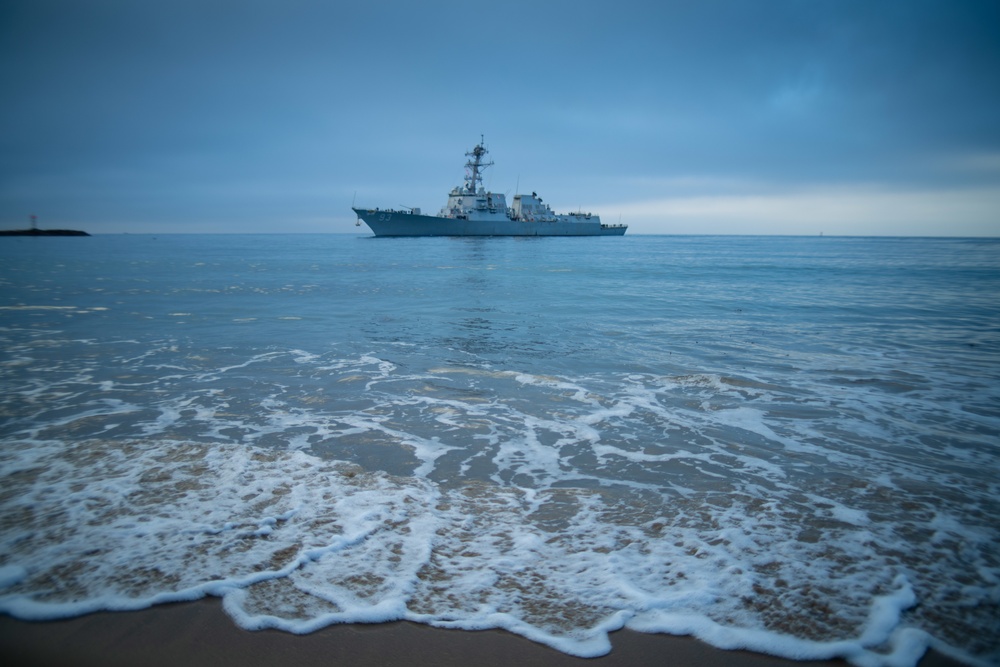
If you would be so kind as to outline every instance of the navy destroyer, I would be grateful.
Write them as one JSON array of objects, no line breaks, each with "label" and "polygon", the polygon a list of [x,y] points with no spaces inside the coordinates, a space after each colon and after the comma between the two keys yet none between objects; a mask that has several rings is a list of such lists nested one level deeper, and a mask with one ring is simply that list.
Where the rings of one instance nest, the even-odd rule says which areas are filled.
[{"label": "navy destroyer", "polygon": [[372,209],[352,207],[358,217],[357,226],[363,221],[379,237],[446,236],[620,236],[626,234],[627,224],[602,224],[598,215],[584,212],[557,214],[534,192],[530,195],[515,194],[512,206],[508,207],[505,195],[486,191],[482,184],[482,170],[494,164],[483,160],[487,152],[482,140],[467,155],[465,182],[451,191],[447,202],[437,215],[423,215],[418,207],[400,210],[376,208]]}]

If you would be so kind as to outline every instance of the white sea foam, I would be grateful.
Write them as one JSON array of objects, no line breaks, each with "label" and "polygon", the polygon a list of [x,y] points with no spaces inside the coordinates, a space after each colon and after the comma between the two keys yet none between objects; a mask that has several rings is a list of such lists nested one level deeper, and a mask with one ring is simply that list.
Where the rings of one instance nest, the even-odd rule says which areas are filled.
[{"label": "white sea foam", "polygon": [[23,567],[19,565],[6,565],[0,567],[0,589],[9,587],[22,581],[27,575],[27,570]]},{"label": "white sea foam", "polygon": [[[721,531],[718,545],[700,530],[621,515],[603,494],[553,489],[539,495],[482,483],[446,491],[424,482],[370,474],[295,452],[283,453],[240,446],[91,440],[69,447],[47,441],[5,456],[5,470],[37,470],[40,477],[17,486],[4,508],[8,514],[31,508],[33,517],[5,536],[4,551],[11,562],[0,573],[6,591],[0,598],[0,609],[27,619],[57,618],[99,609],[131,609],[210,594],[224,596],[226,610],[244,627],[307,632],[333,622],[370,622],[406,619],[459,628],[503,627],[575,655],[598,655],[608,650],[607,632],[625,624],[639,630],[691,634],[724,648],[745,648],[800,658],[844,657],[858,665],[910,664],[898,656],[920,654],[929,641],[926,633],[900,633],[900,613],[917,601],[911,586],[902,576],[891,583],[893,592],[873,598],[854,639],[806,641],[761,627],[723,621],[698,609],[729,609],[733,601],[759,597],[753,563],[738,554],[766,549],[746,531]],[[50,523],[59,514],[73,515],[72,523]],[[652,540],[650,531],[674,534]],[[573,523],[553,532],[552,523]]]}]

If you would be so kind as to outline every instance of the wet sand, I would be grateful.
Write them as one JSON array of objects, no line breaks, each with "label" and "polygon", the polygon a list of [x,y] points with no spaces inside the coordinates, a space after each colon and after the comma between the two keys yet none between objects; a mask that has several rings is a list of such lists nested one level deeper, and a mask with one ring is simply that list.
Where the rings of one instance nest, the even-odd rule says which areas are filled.
[{"label": "wet sand", "polygon": [[[625,630],[612,634],[613,650],[608,656],[591,659],[575,658],[501,630],[475,632],[438,629],[406,622],[371,625],[334,625],[306,636],[268,630],[250,633],[237,627],[222,610],[218,599],[208,599],[195,602],[163,605],[139,612],[99,613],[62,621],[28,623],[0,614],[0,656],[7,665],[34,666],[120,667],[137,665],[198,667],[287,665],[297,667],[341,665],[399,667],[501,667],[620,667],[642,665],[697,667],[844,667],[844,661],[796,662],[750,652],[718,650],[692,638],[640,634]],[[922,659],[919,667],[955,667],[960,664],[932,652]]]}]

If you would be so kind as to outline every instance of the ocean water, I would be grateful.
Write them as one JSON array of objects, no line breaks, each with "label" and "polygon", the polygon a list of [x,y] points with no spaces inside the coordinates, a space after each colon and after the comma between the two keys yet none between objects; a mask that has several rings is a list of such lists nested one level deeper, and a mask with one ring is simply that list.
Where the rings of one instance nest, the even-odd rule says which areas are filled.
[{"label": "ocean water", "polygon": [[1000,240],[638,236],[579,239],[377,239],[362,235],[124,235],[83,238],[5,238],[0,252],[0,611],[25,619],[49,619],[216,595],[239,626],[305,633],[332,623],[403,619],[457,629],[504,628],[576,656],[602,655],[614,629],[694,635],[719,648],[743,647],[797,659],[843,657],[857,665],[914,665],[929,645],[969,664],[1000,664]]}]

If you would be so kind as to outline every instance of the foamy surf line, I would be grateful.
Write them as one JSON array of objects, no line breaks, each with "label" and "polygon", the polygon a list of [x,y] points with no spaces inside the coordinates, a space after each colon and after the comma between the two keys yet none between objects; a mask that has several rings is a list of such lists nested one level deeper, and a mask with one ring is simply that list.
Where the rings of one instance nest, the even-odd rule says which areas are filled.
[{"label": "foamy surf line", "polygon": [[[921,655],[929,640],[923,634],[902,642],[897,629],[899,612],[915,603],[907,581],[898,578],[893,594],[875,599],[865,631],[853,641],[805,642],[758,631],[724,627],[696,614],[670,613],[691,603],[699,606],[725,593],[708,581],[667,596],[646,593],[626,574],[629,563],[597,547],[577,554],[568,549],[547,549],[540,532],[518,528],[495,518],[527,503],[513,491],[497,495],[485,488],[469,489],[453,498],[440,497],[425,485],[364,474],[295,453],[278,453],[235,447],[165,443],[160,451],[124,444],[93,441],[19,463],[13,478],[38,472],[34,489],[16,489],[21,500],[7,511],[34,512],[40,519],[11,546],[35,561],[4,565],[0,578],[6,589],[0,608],[22,619],[43,620],[102,610],[124,610],[212,595],[222,596],[227,612],[245,629],[277,628],[296,633],[310,632],[332,623],[410,620],[459,629],[503,628],[577,656],[600,656],[610,649],[606,633],[626,625],[645,631],[691,634],[726,648],[742,648],[814,659],[842,656],[866,665],[869,649],[890,642],[899,645],[889,658],[897,662],[901,651]],[[531,602],[550,609],[526,610],[527,586],[515,580],[546,561],[589,581],[588,610],[581,605],[573,627],[557,629],[558,619],[572,594],[536,576],[535,586],[551,589]],[[447,599],[463,586],[494,593],[492,603],[461,611]],[[488,575],[470,550],[501,539],[507,567],[495,560]],[[75,522],[54,527],[48,518],[65,512],[75,514]],[[447,548],[433,546],[435,534],[458,533]],[[230,572],[226,577],[212,576],[212,570]],[[485,523],[475,531],[468,521]],[[485,504],[500,511],[482,512]],[[177,517],[199,517],[195,523]]]},{"label": "foamy surf line", "polygon": [[[170,441],[123,442],[90,439],[73,445],[40,441],[4,456],[2,610],[21,619],[48,620],[103,610],[132,610],[211,595],[222,597],[227,613],[245,629],[275,628],[304,634],[334,623],[404,620],[457,629],[503,628],[572,655],[599,656],[611,649],[607,633],[621,628],[692,635],[720,648],[743,648],[798,659],[842,657],[857,665],[915,664],[929,645],[977,664],[921,631],[900,623],[901,614],[917,602],[910,581],[899,575],[865,603],[865,617],[851,638],[817,642],[757,627],[740,627],[703,612],[735,600],[761,598],[758,578],[744,575],[738,560],[720,553],[689,554],[701,542],[696,533],[610,514],[627,512],[600,493],[570,489],[531,493],[479,483],[445,491],[424,480],[375,474],[305,454],[223,444],[207,445]],[[650,531],[673,532],[673,540],[648,540]],[[684,567],[684,557],[709,563],[709,567]],[[556,532],[552,525],[569,521],[578,528]],[[675,569],[675,580],[665,587],[662,577]]]},{"label": "foamy surf line", "polygon": [[[553,667],[577,667],[585,662],[593,667],[630,667],[647,664],[713,667],[788,667],[789,661],[757,653],[719,650],[693,638],[633,632],[626,629],[612,634],[613,650],[605,656],[584,660],[559,652],[503,630],[468,632],[406,622],[374,624],[336,624],[304,636],[280,632],[244,632],[226,615],[217,599],[209,598],[194,602],[154,606],[146,610],[123,613],[97,613],[51,623],[24,622],[0,613],[0,651],[23,664],[61,664],[123,666],[139,664],[164,665],[215,666],[222,658],[235,664],[266,665],[287,663],[290,654],[301,667],[347,664],[422,667],[464,667],[473,663],[485,667],[506,667],[517,664]],[[932,651],[920,663],[920,667],[956,667],[960,664]],[[841,661],[812,661],[795,663],[807,667],[836,667]]]},{"label": "foamy surf line", "polygon": [[[794,379],[700,373],[676,376],[600,373],[567,377],[470,365],[424,364],[420,352],[392,347],[354,355],[293,349],[190,348],[173,341],[103,343],[53,337],[10,348],[0,471],[0,611],[39,620],[217,596],[240,627],[306,633],[336,623],[404,621],[458,629],[503,628],[571,655],[596,657],[610,650],[608,633],[620,629],[691,635],[719,648],[743,648],[802,660],[841,657],[859,665],[912,665],[929,646],[971,664],[997,663],[995,608],[999,598],[995,482],[984,484],[966,473],[996,464],[976,439],[993,427],[988,414],[934,411],[960,391],[911,373],[901,395],[869,391],[882,380],[854,382],[820,369]],[[917,429],[900,414],[934,415],[934,422]]]}]

